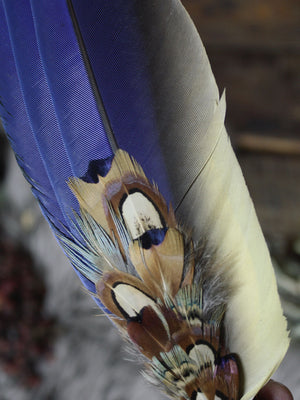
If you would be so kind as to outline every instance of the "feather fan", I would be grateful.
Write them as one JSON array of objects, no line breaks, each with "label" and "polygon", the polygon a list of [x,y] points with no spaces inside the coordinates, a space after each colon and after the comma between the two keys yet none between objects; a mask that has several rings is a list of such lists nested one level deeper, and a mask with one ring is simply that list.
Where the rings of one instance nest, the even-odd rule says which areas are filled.
[{"label": "feather fan", "polygon": [[173,398],[198,400],[251,399],[266,382],[279,364],[288,347],[288,337],[269,254],[247,189],[224,126],[225,110],[225,94],[220,98],[204,47],[188,15],[178,0],[101,0],[86,2],[82,0],[0,0],[0,51],[1,59],[0,102],[1,118],[19,164],[45,216],[77,273],[98,304],[142,357],[147,374]]}]

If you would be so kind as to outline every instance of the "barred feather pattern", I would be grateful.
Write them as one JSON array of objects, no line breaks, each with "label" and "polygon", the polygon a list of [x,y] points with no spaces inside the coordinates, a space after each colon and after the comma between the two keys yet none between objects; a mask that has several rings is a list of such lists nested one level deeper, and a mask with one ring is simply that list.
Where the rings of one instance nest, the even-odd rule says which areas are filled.
[{"label": "barred feather pattern", "polygon": [[225,267],[216,263],[213,250],[208,248],[204,240],[194,243],[190,235],[177,223],[171,206],[167,206],[156,185],[149,182],[140,166],[125,151],[117,150],[110,169],[106,176],[98,175],[98,183],[89,183],[77,178],[70,179],[69,185],[80,205],[80,214],[75,214],[74,227],[78,234],[75,238],[71,233],[67,236],[57,231],[57,235],[66,253],[77,270],[96,285],[97,295],[109,317],[127,339],[141,353],[146,365],[145,375],[160,386],[174,399],[209,400],[237,400],[241,389],[241,368],[237,355],[230,353],[223,324],[227,301],[234,289],[223,272]]}]

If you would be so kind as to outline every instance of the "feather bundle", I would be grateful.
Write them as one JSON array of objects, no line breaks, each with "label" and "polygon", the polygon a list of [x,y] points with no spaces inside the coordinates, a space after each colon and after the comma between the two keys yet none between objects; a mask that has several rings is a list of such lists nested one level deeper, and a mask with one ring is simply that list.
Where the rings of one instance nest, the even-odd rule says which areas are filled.
[{"label": "feather bundle", "polygon": [[[75,237],[71,240],[58,233],[66,253],[78,270],[95,284],[98,297],[107,310],[113,314],[112,318],[123,334],[131,340],[146,358],[150,374],[164,385],[170,395],[183,399],[216,398],[237,400],[239,391],[238,357],[228,352],[223,324],[223,319],[231,289],[224,267],[220,265],[209,255],[204,243],[196,245],[176,222],[173,210],[169,209],[155,185],[150,184],[139,165],[122,150],[117,150],[108,174],[104,177],[98,176],[99,183],[87,183],[79,179],[71,179],[70,186],[80,203],[80,215],[76,216],[79,233],[83,238],[84,245],[77,245]],[[93,253],[92,269],[85,262]]]},{"label": "feather bundle", "polygon": [[203,45],[189,17],[178,0],[91,1],[88,7],[83,0],[24,1],[0,0],[0,52],[2,61],[0,85],[0,107],[2,121],[19,163],[53,230],[79,276],[97,302],[122,333],[142,355],[149,373],[173,398],[198,400],[251,399],[276,369],[287,349],[288,337],[269,254],[250,198],[224,126],[225,96],[220,97]]}]

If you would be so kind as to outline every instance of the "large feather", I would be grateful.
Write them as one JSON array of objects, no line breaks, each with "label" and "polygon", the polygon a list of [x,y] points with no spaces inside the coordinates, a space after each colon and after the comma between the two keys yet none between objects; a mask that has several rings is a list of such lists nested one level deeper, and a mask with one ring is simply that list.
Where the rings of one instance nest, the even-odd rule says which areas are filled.
[{"label": "large feather", "polygon": [[[195,241],[204,240],[218,264],[224,264],[225,274],[235,289],[229,297],[225,319],[226,334],[229,349],[240,357],[244,375],[243,400],[250,399],[268,379],[283,358],[288,345],[286,323],[282,313],[269,254],[250,198],[224,126],[225,110],[225,96],[220,96],[203,46],[193,24],[179,0],[91,1],[88,5],[84,0],[60,1],[18,1],[0,0],[0,50],[1,60],[0,101],[2,121],[22,169],[41,205],[44,214],[63,243],[84,284],[94,293],[99,269],[92,270],[88,261],[95,261],[90,252],[86,252],[85,241],[96,239],[82,235],[83,225],[93,227],[94,220],[87,216],[86,222],[73,217],[72,209],[79,213],[79,204],[67,184],[70,178],[83,178],[83,185],[98,181],[97,174],[105,176],[110,169],[113,156],[117,147],[124,149],[141,164],[147,178],[156,182],[167,203],[171,201],[180,221],[191,230]],[[122,227],[115,225],[116,233],[124,239],[118,245],[120,253],[116,257],[122,260],[128,239],[121,233]],[[102,254],[111,247],[111,241],[100,228]]]}]

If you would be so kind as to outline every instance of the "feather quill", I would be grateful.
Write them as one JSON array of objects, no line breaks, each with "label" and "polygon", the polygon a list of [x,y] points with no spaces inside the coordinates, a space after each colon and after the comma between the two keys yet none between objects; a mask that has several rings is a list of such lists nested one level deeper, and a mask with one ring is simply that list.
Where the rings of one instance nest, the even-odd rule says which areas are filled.
[{"label": "feather quill", "polygon": [[[288,347],[288,337],[269,254],[247,189],[224,126],[226,104],[224,94],[220,97],[205,50],[194,26],[180,2],[176,0],[91,1],[88,8],[83,0],[27,1],[12,2],[0,0],[0,51],[2,63],[0,85],[0,108],[2,121],[23,172],[40,204],[43,212],[84,284],[120,329],[144,355],[153,376],[165,385],[169,394],[175,398],[198,399],[205,393],[210,398],[251,399],[277,368]],[[185,230],[177,221],[184,222]]]}]

